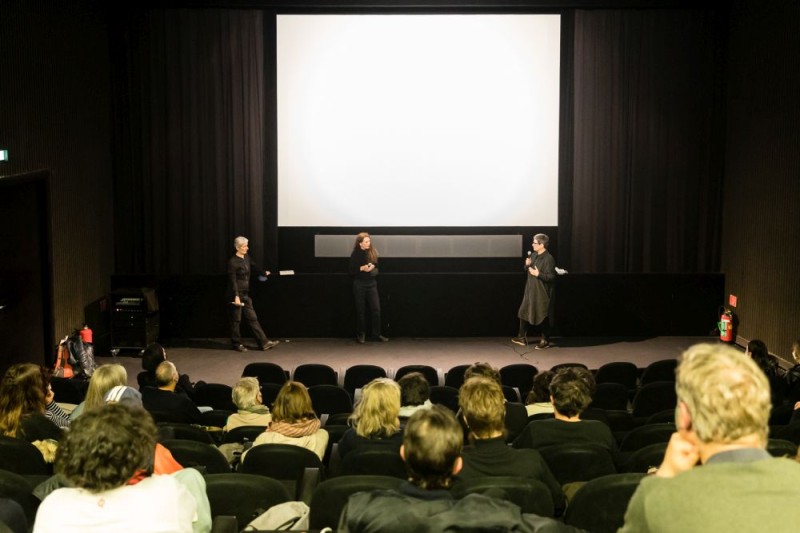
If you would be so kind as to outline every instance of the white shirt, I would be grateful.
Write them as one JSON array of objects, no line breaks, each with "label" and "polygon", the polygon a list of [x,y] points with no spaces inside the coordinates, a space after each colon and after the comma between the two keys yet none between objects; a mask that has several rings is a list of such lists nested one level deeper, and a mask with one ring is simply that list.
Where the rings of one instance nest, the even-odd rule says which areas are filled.
[{"label": "white shirt", "polygon": [[151,476],[134,485],[127,485],[96,494],[80,488],[61,488],[49,494],[39,506],[33,530],[36,533],[193,533],[192,524],[197,515],[197,505],[194,498],[182,484],[170,476]]}]

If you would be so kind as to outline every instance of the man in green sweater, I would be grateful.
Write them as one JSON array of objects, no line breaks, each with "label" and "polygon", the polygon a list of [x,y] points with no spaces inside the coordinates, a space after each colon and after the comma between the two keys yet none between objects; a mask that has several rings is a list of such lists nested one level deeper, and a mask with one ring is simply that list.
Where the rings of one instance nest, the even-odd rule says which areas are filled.
[{"label": "man in green sweater", "polygon": [[629,504],[621,532],[731,532],[768,531],[772,533],[796,531],[800,522],[800,463],[788,458],[772,458],[766,451],[770,406],[770,390],[766,376],[749,357],[730,347],[712,344],[700,344],[690,348],[684,353],[677,371],[677,394],[676,425],[678,430],[671,438],[663,461],[656,474],[643,480]]}]

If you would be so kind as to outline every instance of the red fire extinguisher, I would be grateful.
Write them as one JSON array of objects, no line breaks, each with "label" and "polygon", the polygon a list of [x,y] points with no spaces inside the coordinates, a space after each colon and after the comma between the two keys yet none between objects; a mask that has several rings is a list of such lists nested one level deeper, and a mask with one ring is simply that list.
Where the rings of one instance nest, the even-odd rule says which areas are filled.
[{"label": "red fire extinguisher", "polygon": [[725,342],[733,342],[733,319],[732,312],[727,309],[721,314],[720,322],[718,322],[718,326],[720,334],[720,341]]}]

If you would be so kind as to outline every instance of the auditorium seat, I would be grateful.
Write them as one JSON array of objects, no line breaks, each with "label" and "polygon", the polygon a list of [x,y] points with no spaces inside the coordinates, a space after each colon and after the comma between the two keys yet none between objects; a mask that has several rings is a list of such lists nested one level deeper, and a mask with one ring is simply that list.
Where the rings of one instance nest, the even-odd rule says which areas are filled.
[{"label": "auditorium seat", "polygon": [[369,491],[378,489],[395,490],[403,481],[395,477],[367,475],[351,475],[327,480],[319,484],[314,491],[311,498],[309,524],[310,529],[315,531],[330,528],[335,530],[338,526],[340,516],[350,496],[358,492]]},{"label": "auditorium seat", "polygon": [[314,488],[325,475],[324,465],[316,453],[305,448],[287,444],[262,444],[253,447],[247,452],[239,467],[238,472],[265,476],[281,481],[288,489],[294,500],[309,503]]},{"label": "auditorium seat", "polygon": [[11,437],[0,436],[0,469],[22,475],[47,475],[52,473],[52,468],[45,461],[40,451],[32,444],[24,440]]},{"label": "auditorium seat", "polygon": [[430,388],[430,399],[431,403],[445,406],[452,411],[454,414],[458,412],[459,408],[458,400],[459,394],[459,389],[449,386],[434,386]]},{"label": "auditorium seat", "polygon": [[439,386],[439,379],[437,370],[429,365],[406,365],[406,366],[399,367],[395,373],[394,380],[398,381],[405,375],[412,372],[419,372],[424,376],[431,386]]},{"label": "auditorium seat", "polygon": [[388,377],[386,371],[381,367],[369,364],[360,364],[349,367],[345,372],[344,381],[344,389],[353,397],[355,397],[355,391],[375,379]]},{"label": "auditorium seat", "polygon": [[331,415],[341,413],[349,413],[353,411],[353,404],[352,399],[348,393],[342,388],[332,385],[316,385],[308,388],[308,392],[311,399],[314,410],[319,418],[324,414]]},{"label": "auditorium seat", "polygon": [[446,386],[458,389],[463,385],[465,371],[472,365],[466,364],[460,364],[462,365],[457,365],[449,369],[444,376],[444,386]]},{"label": "auditorium seat", "polygon": [[649,383],[666,381],[675,382],[675,369],[676,371],[678,361],[675,359],[667,359],[654,362],[645,367],[640,380],[641,387]]},{"label": "auditorium seat", "polygon": [[628,410],[629,397],[630,391],[624,385],[614,382],[606,382],[604,383],[597,383],[594,391],[592,395],[592,401],[590,405],[592,407],[605,410]]},{"label": "auditorium seat", "polygon": [[178,463],[184,467],[203,467],[199,469],[205,473],[215,474],[230,473],[231,470],[230,465],[224,455],[215,445],[198,442],[193,440],[179,439],[169,439],[161,442],[162,445],[168,449]]},{"label": "auditorium seat", "polygon": [[268,383],[273,383],[282,384],[288,381],[288,376],[286,371],[280,366],[274,363],[266,362],[254,362],[246,365],[242,373],[242,377],[256,377],[261,384]]},{"label": "auditorium seat", "polygon": [[397,448],[384,446],[365,446],[348,452],[341,462],[341,475],[376,475],[396,477],[402,479],[407,479],[407,474],[404,463]]},{"label": "auditorium seat", "polygon": [[520,507],[523,513],[532,513],[540,516],[549,517],[554,517],[554,505],[550,491],[544,483],[538,480],[529,479],[513,476],[487,476],[474,478],[469,480],[458,480],[451,490],[455,498],[462,498],[467,495],[477,493],[508,501]]},{"label": "auditorium seat", "polygon": [[538,449],[557,481],[562,485],[578,481],[588,481],[606,475],[616,473],[616,468],[611,454],[607,449],[593,444],[579,443],[566,443],[544,447]]},{"label": "auditorium seat", "polygon": [[632,415],[643,423],[648,418],[654,414],[671,408],[674,409],[677,404],[677,399],[674,382],[658,381],[645,384],[638,390],[633,400],[632,407]]},{"label": "auditorium seat", "polygon": [[203,385],[195,387],[193,400],[196,405],[201,406],[209,406],[216,410],[224,410],[234,412],[238,409],[232,399],[232,387],[226,384],[214,383],[207,383]]},{"label": "auditorium seat", "polygon": [[533,365],[526,363],[517,363],[507,365],[499,369],[501,381],[503,385],[509,386],[517,389],[520,396],[520,400],[524,403],[528,394],[532,387],[533,379],[538,373],[538,369]]},{"label": "auditorium seat", "polygon": [[223,474],[209,474],[205,475],[206,491],[210,504],[212,519],[218,516],[235,516],[238,524],[237,532],[243,530],[247,524],[272,506],[292,500],[292,496],[282,482],[264,476],[244,473],[227,473]]},{"label": "auditorium seat", "polygon": [[631,362],[621,361],[607,363],[599,367],[595,375],[595,380],[597,384],[606,383],[615,383],[623,385],[629,392],[636,391],[639,372],[635,364]]},{"label": "auditorium seat", "polygon": [[604,476],[591,480],[576,491],[569,503],[563,521],[568,525],[596,533],[614,533],[624,524],[624,517],[629,503],[644,474],[630,473]]},{"label": "auditorium seat", "polygon": [[652,444],[659,443],[667,443],[676,429],[675,423],[659,423],[657,424],[651,424],[643,425],[632,430],[623,438],[620,444],[620,452],[631,452]]},{"label": "auditorium seat", "polygon": [[338,386],[338,376],[335,370],[329,366],[324,364],[301,364],[295,368],[292,379],[305,385],[307,388],[318,385],[327,385]]}]

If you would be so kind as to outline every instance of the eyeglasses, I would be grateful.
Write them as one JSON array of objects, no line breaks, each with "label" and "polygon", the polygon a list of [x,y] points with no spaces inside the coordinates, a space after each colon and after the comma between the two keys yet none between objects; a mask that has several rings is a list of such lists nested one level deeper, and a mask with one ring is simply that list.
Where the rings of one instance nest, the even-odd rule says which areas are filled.
[{"label": "eyeglasses", "polygon": [[541,242],[533,241],[533,243],[531,244],[535,245],[539,245],[543,244]]}]

